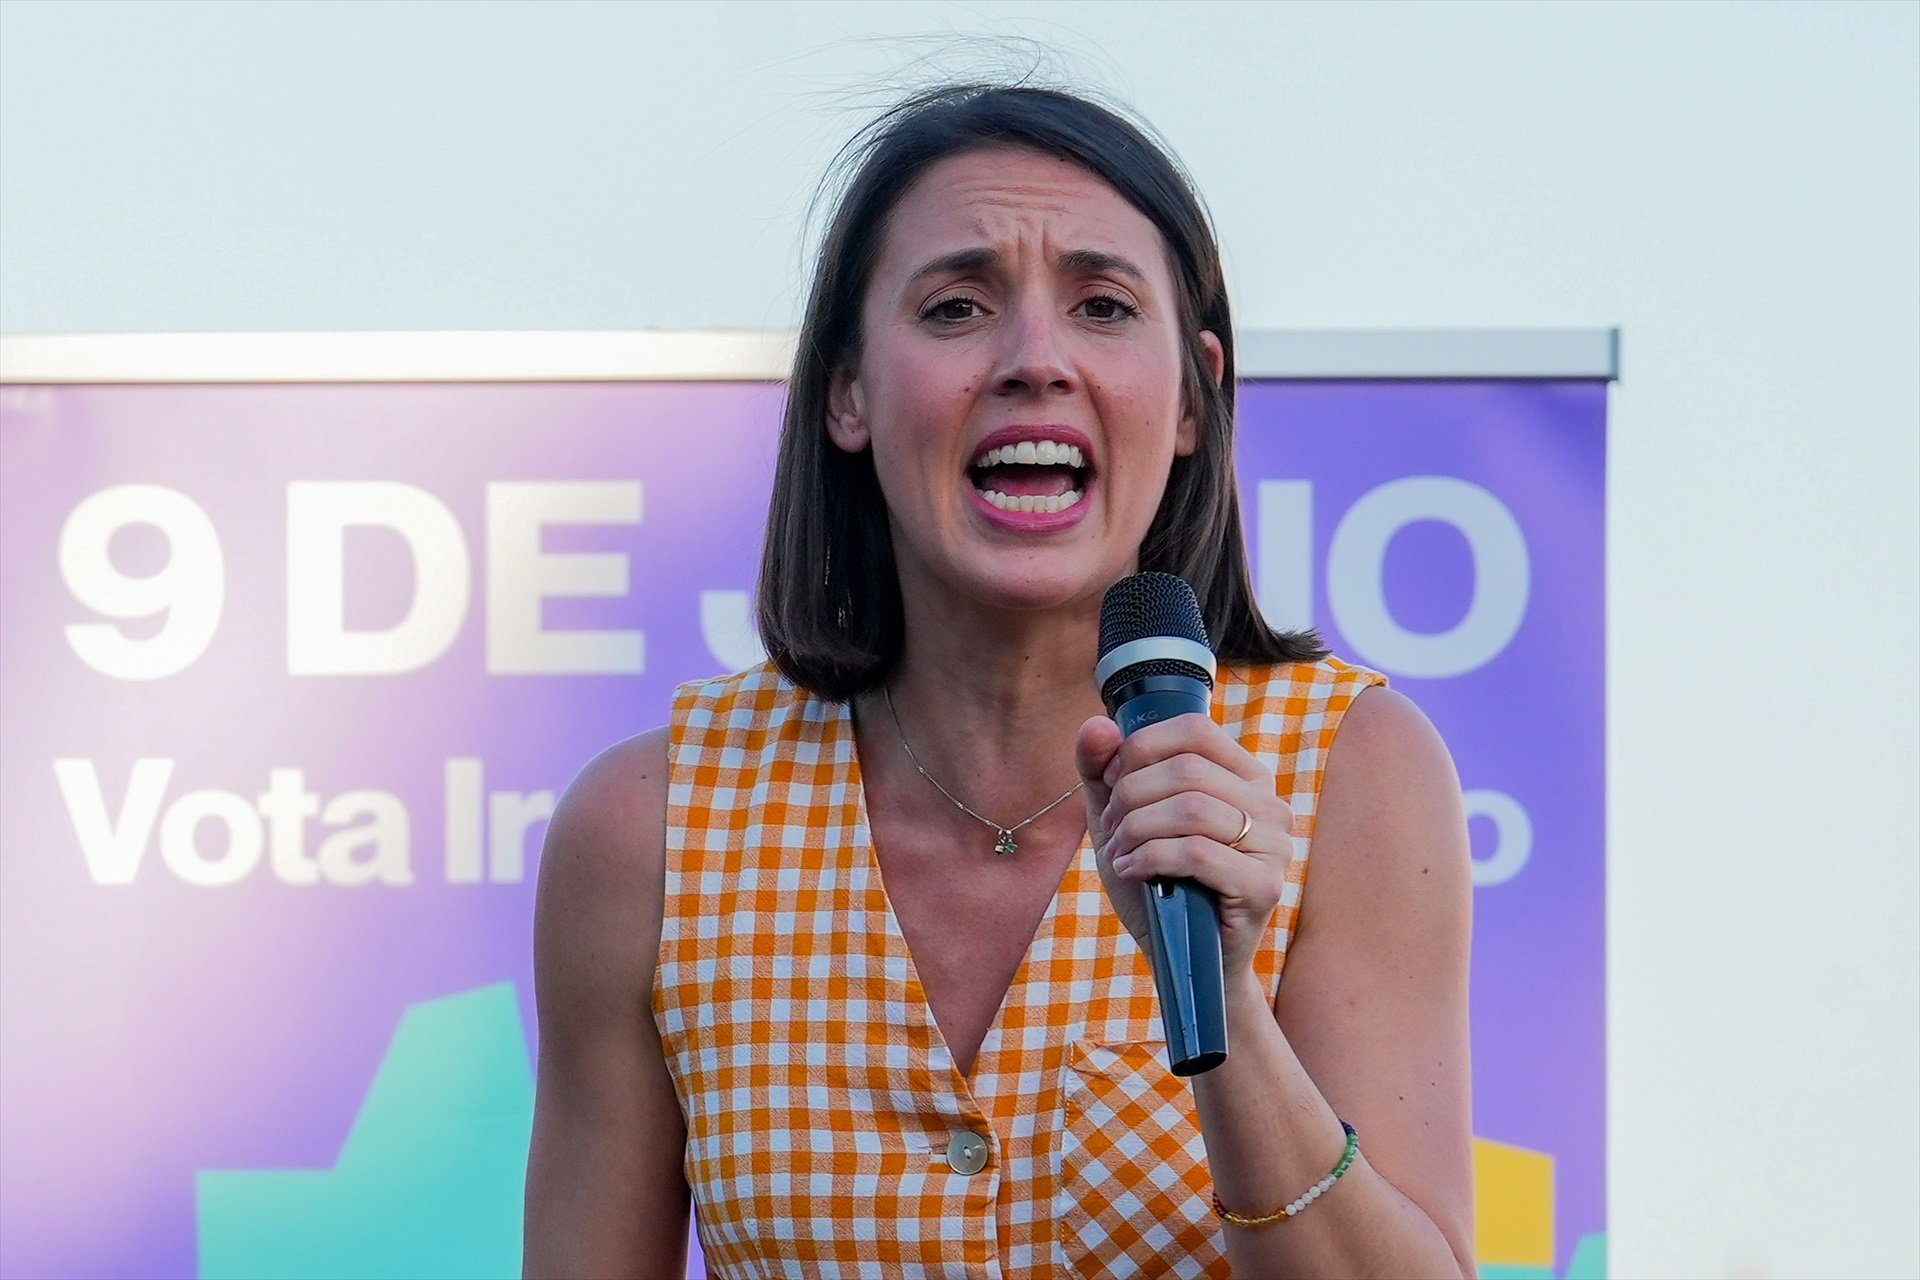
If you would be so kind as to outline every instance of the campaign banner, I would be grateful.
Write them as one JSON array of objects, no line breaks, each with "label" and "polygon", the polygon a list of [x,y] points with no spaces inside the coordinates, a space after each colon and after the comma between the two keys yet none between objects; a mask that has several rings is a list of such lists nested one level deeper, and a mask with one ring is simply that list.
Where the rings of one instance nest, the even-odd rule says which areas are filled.
[{"label": "campaign banner", "polygon": [[[749,616],[783,391],[772,381],[9,385],[0,390],[0,1269],[6,1277],[517,1276],[523,1179],[533,1100],[531,921],[541,839],[557,795],[598,749],[666,721],[673,686],[759,659]],[[1604,1275],[1604,379],[1250,380],[1242,386],[1238,462],[1261,605],[1277,623],[1318,625],[1339,656],[1383,670],[1440,728],[1466,789],[1475,864],[1472,1030],[1478,1255],[1488,1278]]]}]

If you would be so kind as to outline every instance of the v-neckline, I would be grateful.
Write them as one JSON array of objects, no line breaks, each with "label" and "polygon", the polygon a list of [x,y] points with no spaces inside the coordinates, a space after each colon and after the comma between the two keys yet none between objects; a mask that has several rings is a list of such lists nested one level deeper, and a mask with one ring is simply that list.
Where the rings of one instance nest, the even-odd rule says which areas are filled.
[{"label": "v-neckline", "polygon": [[1016,992],[1025,992],[1036,946],[1054,932],[1063,896],[1071,883],[1077,888],[1080,877],[1094,873],[1090,832],[1083,834],[1073,857],[1067,861],[976,1050],[969,1070],[963,1073],[935,1013],[886,885],[873,834],[851,700],[834,704],[834,731],[844,739],[848,774],[847,785],[853,799],[857,866],[871,878],[883,905],[887,940],[897,948],[905,964],[908,1004],[915,1029],[926,1032],[931,1049],[930,1066],[937,1071],[944,1066],[955,1088],[978,1108],[972,1089],[989,1054],[997,1054],[1003,1041],[1005,1023]]}]

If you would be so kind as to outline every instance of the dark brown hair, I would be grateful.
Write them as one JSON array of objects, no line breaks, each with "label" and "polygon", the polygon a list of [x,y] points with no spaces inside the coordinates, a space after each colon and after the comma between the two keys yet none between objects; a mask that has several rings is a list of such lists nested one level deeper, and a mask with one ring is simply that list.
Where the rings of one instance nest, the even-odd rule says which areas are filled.
[{"label": "dark brown hair", "polygon": [[[790,379],[758,588],[758,624],[767,652],[785,676],[817,695],[839,701],[879,685],[897,660],[904,642],[904,619],[886,507],[869,452],[849,453],[832,444],[826,432],[829,387],[835,371],[858,365],[863,300],[891,212],[910,186],[935,163],[959,154],[995,147],[1022,147],[1072,161],[1105,181],[1157,226],[1166,243],[1178,290],[1184,343],[1183,395],[1201,410],[1197,446],[1191,455],[1174,457],[1164,496],[1139,551],[1139,569],[1175,573],[1192,583],[1216,651],[1222,658],[1261,662],[1315,661],[1327,652],[1313,631],[1277,632],[1263,621],[1252,590],[1232,458],[1235,394],[1234,341],[1221,261],[1210,221],[1183,169],[1138,126],[1103,106],[1058,90],[1024,86],[956,85],[916,93],[869,124],[842,152],[840,164],[854,168],[823,239]],[[1226,354],[1222,380],[1215,382],[1198,336],[1213,331]]]}]

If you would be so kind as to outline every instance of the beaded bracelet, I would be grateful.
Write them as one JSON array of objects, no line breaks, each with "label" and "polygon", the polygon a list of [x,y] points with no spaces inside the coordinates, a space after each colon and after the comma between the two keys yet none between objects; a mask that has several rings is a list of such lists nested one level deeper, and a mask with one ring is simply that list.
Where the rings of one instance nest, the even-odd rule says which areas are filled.
[{"label": "beaded bracelet", "polygon": [[1244,1216],[1225,1209],[1216,1192],[1212,1199],[1212,1206],[1217,1216],[1228,1224],[1243,1228],[1259,1227],[1296,1216],[1328,1190],[1349,1168],[1358,1152],[1358,1137],[1353,1127],[1342,1119],[1341,1124],[1346,1136],[1346,1145],[1343,1155],[1331,1173],[1292,1203],[1267,1215],[1255,1217]]}]

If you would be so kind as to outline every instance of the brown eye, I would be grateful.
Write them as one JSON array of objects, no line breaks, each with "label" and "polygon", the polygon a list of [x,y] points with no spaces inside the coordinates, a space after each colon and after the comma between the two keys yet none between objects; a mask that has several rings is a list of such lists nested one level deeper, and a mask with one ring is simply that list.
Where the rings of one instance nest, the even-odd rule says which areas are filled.
[{"label": "brown eye", "polygon": [[1122,299],[1112,295],[1099,295],[1085,301],[1083,307],[1090,318],[1101,321],[1113,321],[1140,314],[1137,309]]},{"label": "brown eye", "polygon": [[973,299],[963,296],[956,296],[937,301],[924,312],[922,318],[939,320],[949,322],[960,322],[974,318],[979,313],[979,304]]}]

